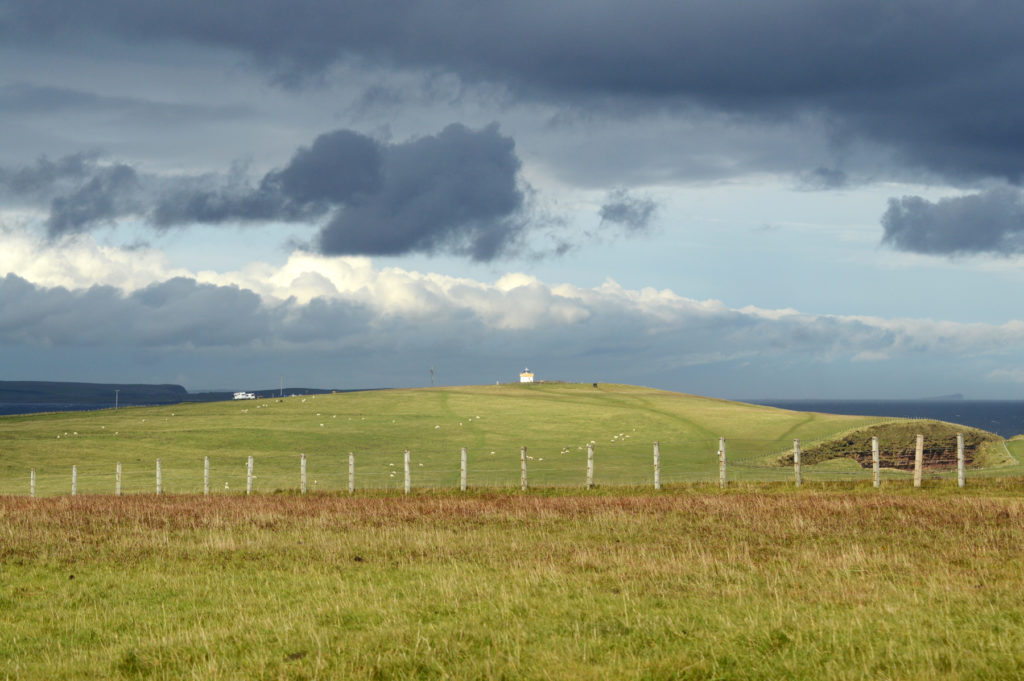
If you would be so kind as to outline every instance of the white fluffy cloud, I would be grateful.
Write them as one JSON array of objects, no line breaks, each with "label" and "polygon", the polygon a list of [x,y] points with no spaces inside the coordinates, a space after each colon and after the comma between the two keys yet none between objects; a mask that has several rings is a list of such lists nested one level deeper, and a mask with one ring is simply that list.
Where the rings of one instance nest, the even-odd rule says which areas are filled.
[{"label": "white fluffy cloud", "polygon": [[357,366],[361,385],[403,384],[401,371],[389,376],[392,367],[448,361],[450,382],[477,382],[492,365],[545,362],[574,378],[596,376],[653,382],[703,366],[745,361],[780,372],[785,368],[886,362],[896,370],[924,355],[982,358],[988,380],[996,382],[1009,378],[999,363],[1024,352],[1024,322],[1014,321],[999,325],[926,320],[803,314],[791,309],[731,308],[716,300],[694,300],[667,290],[625,288],[610,279],[593,288],[548,283],[522,273],[508,273],[491,282],[378,266],[365,257],[327,257],[296,250],[281,267],[258,262],[232,272],[191,272],[170,266],[160,252],[145,248],[129,250],[100,246],[87,235],[52,245],[10,227],[3,235],[5,246],[0,258],[0,344],[6,348],[81,348],[107,341],[111,328],[118,328],[117,342],[129,352],[155,354],[231,352],[242,368],[269,355],[305,366],[303,358],[331,356]]}]

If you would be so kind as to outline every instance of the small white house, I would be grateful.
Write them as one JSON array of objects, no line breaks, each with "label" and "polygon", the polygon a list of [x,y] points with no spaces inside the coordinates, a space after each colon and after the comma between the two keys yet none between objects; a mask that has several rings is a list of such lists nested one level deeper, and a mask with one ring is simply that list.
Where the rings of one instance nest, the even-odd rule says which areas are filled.
[{"label": "small white house", "polygon": [[255,400],[256,398],[255,394],[253,393],[243,391],[239,391],[234,393],[234,400],[246,400],[250,399]]},{"label": "small white house", "polygon": [[520,383],[534,383],[534,375],[528,368],[520,373]]}]

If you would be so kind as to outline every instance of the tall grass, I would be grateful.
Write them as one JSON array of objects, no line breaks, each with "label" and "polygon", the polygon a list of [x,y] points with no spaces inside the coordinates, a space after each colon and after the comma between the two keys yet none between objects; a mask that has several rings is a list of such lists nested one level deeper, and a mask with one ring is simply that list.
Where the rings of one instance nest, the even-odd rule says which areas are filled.
[{"label": "tall grass", "polygon": [[93,496],[48,498],[0,497],[0,677],[18,679],[152,678],[255,679],[491,679],[1018,678],[1024,665],[1024,560],[1024,510],[1019,479],[979,481],[961,494],[946,482],[930,482],[923,491],[897,485],[879,492],[861,484],[811,484],[804,489],[747,484],[722,492],[711,486],[674,486],[662,493],[630,488],[584,492],[419,492],[407,497],[386,491],[348,495]]}]

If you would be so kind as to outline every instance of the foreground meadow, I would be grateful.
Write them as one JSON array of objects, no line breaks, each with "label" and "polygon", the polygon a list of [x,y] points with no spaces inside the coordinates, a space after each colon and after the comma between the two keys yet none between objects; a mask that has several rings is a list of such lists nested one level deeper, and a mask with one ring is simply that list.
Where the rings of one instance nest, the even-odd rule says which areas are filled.
[{"label": "foreground meadow", "polygon": [[861,484],[814,484],[799,490],[779,485],[746,485],[724,491],[705,485],[672,487],[659,494],[648,490],[419,492],[406,497],[384,492],[350,495],[88,496],[35,499],[0,496],[0,679],[152,678],[157,679],[711,679],[954,679],[1020,678],[1024,667],[1024,526],[1023,481],[1007,479],[978,481],[961,492],[945,482],[930,482],[922,491],[894,484],[877,491]]}]

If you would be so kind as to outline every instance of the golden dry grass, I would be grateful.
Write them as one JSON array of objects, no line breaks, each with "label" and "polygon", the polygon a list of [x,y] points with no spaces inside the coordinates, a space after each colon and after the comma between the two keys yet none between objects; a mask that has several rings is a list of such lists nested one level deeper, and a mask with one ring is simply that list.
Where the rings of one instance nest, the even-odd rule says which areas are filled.
[{"label": "golden dry grass", "polygon": [[500,492],[333,495],[63,497],[47,499],[0,497],[0,659],[7,678],[614,678],[637,679],[730,678],[1015,678],[1024,662],[1018,643],[1024,633],[1024,509],[1021,480],[980,481],[963,494],[943,483],[918,491],[902,487],[877,492],[865,486],[745,487],[724,492],[706,486],[676,486],[661,494],[637,488],[586,494]]}]

